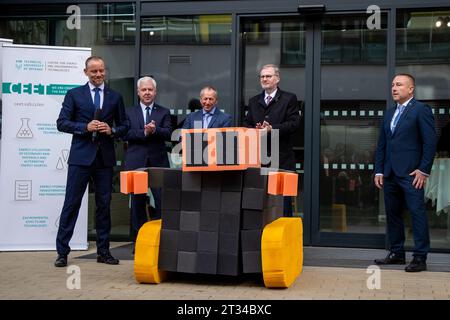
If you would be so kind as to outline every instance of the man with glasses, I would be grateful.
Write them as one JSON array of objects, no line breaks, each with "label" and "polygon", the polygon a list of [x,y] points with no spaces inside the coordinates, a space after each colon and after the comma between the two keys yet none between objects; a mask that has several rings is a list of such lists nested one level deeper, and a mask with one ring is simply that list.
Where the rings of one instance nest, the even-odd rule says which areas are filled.
[{"label": "man with glasses", "polygon": [[[295,155],[293,149],[294,134],[299,130],[300,124],[299,108],[296,95],[282,90],[278,86],[280,79],[279,67],[270,63],[261,68],[259,76],[261,86],[263,91],[249,100],[248,108],[248,112],[244,120],[244,126],[257,129],[266,130],[269,134],[272,129],[279,130],[279,164],[280,169],[295,171]],[[292,204],[291,197],[285,197],[284,202],[284,216],[292,217]]]}]

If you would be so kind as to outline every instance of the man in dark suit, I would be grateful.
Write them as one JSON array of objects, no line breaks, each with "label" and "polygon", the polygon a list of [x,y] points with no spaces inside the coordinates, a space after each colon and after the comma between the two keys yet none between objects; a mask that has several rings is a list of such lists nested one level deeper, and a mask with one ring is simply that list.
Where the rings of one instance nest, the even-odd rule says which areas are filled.
[{"label": "man in dark suit", "polygon": [[216,128],[231,127],[232,125],[231,115],[224,113],[218,109],[217,104],[218,102],[217,91],[214,87],[210,86],[206,86],[201,90],[200,95],[200,102],[202,106],[202,109],[188,115],[185,120],[183,125],[183,129],[211,128]]},{"label": "man in dark suit", "polygon": [[[130,124],[130,128],[124,140],[128,141],[128,146],[125,161],[125,170],[133,170],[144,167],[169,167],[169,163],[165,141],[170,141],[172,132],[170,110],[154,102],[157,94],[157,85],[155,80],[150,77],[143,77],[138,80],[137,85],[137,92],[140,102],[136,105],[127,109],[127,118]],[[131,195],[131,222],[133,239],[135,240],[138,232],[142,225],[147,222],[146,203],[147,196],[141,194]],[[161,192],[158,187],[151,189],[155,204],[155,216],[149,217],[152,219],[161,219]]]},{"label": "man in dark suit", "polygon": [[375,263],[380,265],[391,264],[405,264],[405,255],[404,244],[405,240],[404,223],[402,216],[402,211],[405,207],[410,211],[414,240],[414,245],[413,259],[404,270],[408,272],[417,272],[426,270],[426,260],[430,245],[430,240],[427,217],[424,199],[424,185],[430,173],[436,150],[436,135],[434,118],[430,107],[414,99],[415,78],[408,74],[399,74],[394,77],[392,84],[392,96],[397,105],[386,111],[381,128],[376,152],[375,175],[374,182],[377,188],[384,189],[384,195],[387,223],[387,233],[389,248],[389,252],[385,259],[376,259]]},{"label": "man in dark suit", "polygon": [[122,96],[105,85],[105,65],[102,58],[93,56],[86,60],[84,72],[89,79],[88,83],[83,86],[69,90],[65,96],[57,122],[57,127],[59,131],[72,134],[72,142],[68,162],[68,173],[64,204],[62,209],[56,241],[58,256],[55,262],[55,267],[63,267],[67,265],[67,257],[70,251],[69,243],[73,233],[83,196],[90,179],[92,179],[95,187],[96,212],[97,254],[97,263],[118,264],[119,260],[114,258],[109,252],[109,235],[111,227],[110,206],[112,187],[113,167],[116,163],[114,144],[114,139],[125,135],[128,128]]},{"label": "man in dark suit", "polygon": [[[269,134],[272,129],[278,130],[279,134],[279,168],[288,170],[295,171],[295,155],[293,149],[294,134],[299,130],[300,124],[299,108],[296,95],[282,90],[278,86],[280,79],[279,68],[275,65],[269,64],[263,66],[260,71],[260,82],[263,92],[249,99],[248,112],[244,120],[244,126],[259,129],[266,130]],[[291,197],[284,197],[284,216],[292,217],[292,204]]]}]

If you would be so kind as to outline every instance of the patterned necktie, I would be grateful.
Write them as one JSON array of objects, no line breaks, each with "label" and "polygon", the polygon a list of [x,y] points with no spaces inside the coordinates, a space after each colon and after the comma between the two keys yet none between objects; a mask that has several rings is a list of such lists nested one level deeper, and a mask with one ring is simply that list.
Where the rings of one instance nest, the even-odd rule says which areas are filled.
[{"label": "patterned necktie", "polygon": [[150,111],[149,113],[150,108],[148,105],[145,109],[146,111],[145,124],[151,123],[150,122]]},{"label": "patterned necktie", "polygon": [[272,99],[272,98],[270,95],[266,97],[266,105],[269,105]]},{"label": "patterned necktie", "polygon": [[396,116],[393,121],[391,130],[392,134],[394,132],[398,122],[401,115],[404,110],[405,106],[404,105],[400,105],[398,108],[399,111],[398,112]]},{"label": "patterned necktie", "polygon": [[97,108],[95,109],[100,109],[100,91],[101,89],[97,87],[93,89],[94,91],[94,106]]},{"label": "patterned necktie", "polygon": [[204,114],[203,123],[203,128],[206,128],[204,129],[208,128],[210,117],[212,116],[211,113],[207,112]]}]

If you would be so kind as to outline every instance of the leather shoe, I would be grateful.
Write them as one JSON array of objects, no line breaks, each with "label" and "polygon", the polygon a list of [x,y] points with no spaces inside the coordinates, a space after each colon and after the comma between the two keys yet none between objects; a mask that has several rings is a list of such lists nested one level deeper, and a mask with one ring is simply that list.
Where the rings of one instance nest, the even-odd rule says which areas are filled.
[{"label": "leather shoe", "polygon": [[398,264],[404,264],[406,263],[405,258],[405,254],[401,254],[392,252],[389,252],[385,259],[376,259],[374,260],[375,264],[379,265]]},{"label": "leather shoe", "polygon": [[63,267],[67,266],[67,255],[58,255],[56,261],[55,259],[54,266],[57,267]]},{"label": "leather shoe", "polygon": [[427,270],[426,259],[423,257],[414,256],[413,260],[409,263],[409,265],[405,267],[405,271],[408,272],[416,272],[425,271]]},{"label": "leather shoe", "polygon": [[99,263],[103,263],[112,265],[116,265],[119,264],[119,260],[115,258],[109,253],[105,254],[98,254],[97,257],[97,262]]}]

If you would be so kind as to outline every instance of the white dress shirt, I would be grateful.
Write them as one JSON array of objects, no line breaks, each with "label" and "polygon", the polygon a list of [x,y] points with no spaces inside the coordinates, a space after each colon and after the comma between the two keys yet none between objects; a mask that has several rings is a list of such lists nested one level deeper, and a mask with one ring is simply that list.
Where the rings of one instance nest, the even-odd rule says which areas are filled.
[{"label": "white dress shirt", "polygon": [[[146,121],[146,110],[147,106],[141,102],[140,101],[140,105],[142,110],[144,122],[144,126],[146,123],[145,123]],[[151,117],[152,110],[154,103],[153,101],[148,107],[149,107],[149,114]]]},{"label": "white dress shirt", "polygon": [[[413,98],[412,96],[411,98],[404,103],[402,104],[397,104],[397,107],[391,120],[390,127],[392,132],[394,121],[400,111],[400,105],[403,105],[405,109],[408,104]],[[397,123],[398,125],[398,120]],[[404,112],[404,109],[403,110]]]}]

